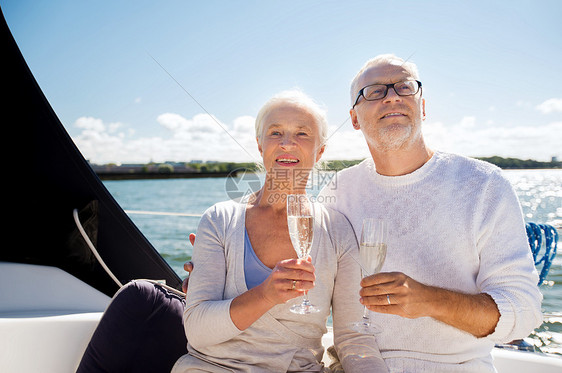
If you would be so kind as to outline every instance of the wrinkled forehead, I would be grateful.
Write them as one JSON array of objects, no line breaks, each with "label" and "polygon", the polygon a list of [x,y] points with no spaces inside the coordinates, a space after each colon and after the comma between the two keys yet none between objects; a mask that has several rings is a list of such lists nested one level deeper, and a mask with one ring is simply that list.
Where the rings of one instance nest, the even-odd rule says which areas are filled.
[{"label": "wrinkled forehead", "polygon": [[397,61],[397,62],[381,64],[367,68],[361,75],[358,81],[358,87],[360,88],[372,84],[388,84],[406,80],[414,80],[418,77],[405,66]]},{"label": "wrinkled forehead", "polygon": [[281,127],[285,126],[297,128],[303,128],[305,127],[310,128],[315,131],[319,131],[319,125],[314,115],[305,107],[289,103],[280,103],[271,107],[264,115],[262,121],[262,130],[265,131],[271,127]]}]

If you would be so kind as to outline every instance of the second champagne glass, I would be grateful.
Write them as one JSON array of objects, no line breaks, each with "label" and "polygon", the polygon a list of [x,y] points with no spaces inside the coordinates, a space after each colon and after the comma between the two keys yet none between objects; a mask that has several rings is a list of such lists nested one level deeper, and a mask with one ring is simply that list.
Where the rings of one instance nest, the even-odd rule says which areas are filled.
[{"label": "second champagne glass", "polygon": [[[312,245],[313,240],[314,212],[314,206],[309,197],[305,194],[292,194],[287,196],[287,216],[289,233],[292,244],[299,258],[304,259],[308,258]],[[290,308],[291,312],[299,314],[306,314],[319,312],[319,308],[311,304],[309,300],[305,291],[303,303],[295,305]]]},{"label": "second champagne glass", "polygon": [[[383,265],[386,257],[387,248],[388,228],[386,223],[383,219],[367,218],[363,220],[362,231],[360,241],[360,260],[362,276],[365,277],[379,272]],[[362,320],[353,324],[353,329],[362,333],[369,334],[373,334],[380,331],[370,322],[369,311],[365,305]]]}]

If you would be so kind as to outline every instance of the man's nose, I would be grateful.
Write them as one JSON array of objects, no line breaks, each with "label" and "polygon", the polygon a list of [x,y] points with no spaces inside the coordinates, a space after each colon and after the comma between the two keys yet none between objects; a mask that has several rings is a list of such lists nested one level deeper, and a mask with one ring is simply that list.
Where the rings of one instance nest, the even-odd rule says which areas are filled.
[{"label": "man's nose", "polygon": [[389,88],[387,92],[387,94],[383,100],[385,102],[392,102],[401,101],[402,99],[396,92],[394,88]]}]

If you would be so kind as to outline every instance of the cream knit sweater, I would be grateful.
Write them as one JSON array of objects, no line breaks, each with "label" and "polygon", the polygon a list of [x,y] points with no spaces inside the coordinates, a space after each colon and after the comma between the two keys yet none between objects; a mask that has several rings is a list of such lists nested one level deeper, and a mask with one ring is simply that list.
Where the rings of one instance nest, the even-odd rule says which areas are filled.
[{"label": "cream knit sweater", "polygon": [[493,364],[490,352],[496,342],[506,342],[527,336],[542,320],[540,305],[542,297],[537,285],[538,279],[529,248],[519,202],[509,182],[501,176],[501,170],[487,163],[455,155],[437,152],[423,167],[408,175],[393,177],[382,176],[376,172],[373,160],[369,158],[358,165],[337,173],[332,181],[320,194],[320,201],[343,213],[350,221],[357,235],[361,232],[363,217],[381,217],[389,222],[388,254],[382,272],[400,271],[425,284],[473,294],[483,292],[492,296],[498,306],[501,316],[494,332],[485,338],[478,338],[428,317],[408,319],[393,315],[373,314],[372,318],[385,328],[377,340],[383,357],[391,372],[494,372]]}]

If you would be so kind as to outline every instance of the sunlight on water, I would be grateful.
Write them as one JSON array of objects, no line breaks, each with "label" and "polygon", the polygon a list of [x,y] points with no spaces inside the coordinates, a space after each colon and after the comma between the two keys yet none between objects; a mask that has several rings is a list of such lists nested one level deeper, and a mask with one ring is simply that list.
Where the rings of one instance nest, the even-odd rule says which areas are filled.
[{"label": "sunlight on water", "polygon": [[[125,211],[150,211],[201,215],[205,210],[217,202],[227,200],[233,193],[237,195],[256,190],[261,183],[262,178],[243,175],[237,179],[216,178],[202,179],[137,180],[117,181],[104,181],[106,186]],[[505,175],[514,187],[520,201],[526,222],[551,224],[557,227],[560,235],[562,226],[562,170],[506,170]],[[132,220],[181,278],[185,277],[183,263],[190,258],[192,251],[188,238],[189,233],[195,232],[200,218],[187,216],[152,215],[128,213]],[[547,278],[548,283],[540,286],[544,297],[542,307],[545,317],[544,323],[529,336],[528,341],[544,352],[562,354],[562,255],[558,255],[554,260]],[[320,188],[314,184],[310,192],[315,195]],[[325,182],[329,178],[319,177],[320,183]]]},{"label": "sunlight on water", "polygon": [[[560,237],[562,224],[562,170],[509,170],[504,173],[514,187],[520,201],[526,222],[546,223],[556,227]],[[543,323],[540,328],[536,329],[528,338],[540,351],[562,355],[562,256],[558,254],[554,259],[548,275],[546,284],[541,285],[541,291],[544,296],[542,308],[545,315]],[[559,243],[558,253],[562,250]]]}]

